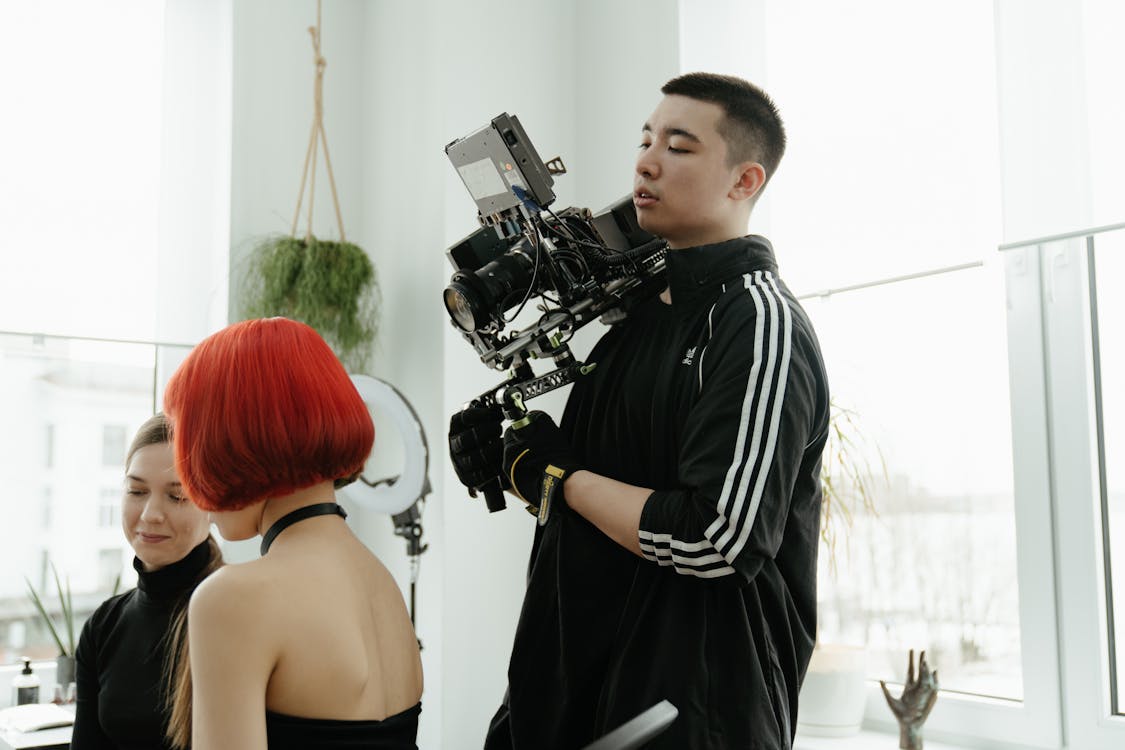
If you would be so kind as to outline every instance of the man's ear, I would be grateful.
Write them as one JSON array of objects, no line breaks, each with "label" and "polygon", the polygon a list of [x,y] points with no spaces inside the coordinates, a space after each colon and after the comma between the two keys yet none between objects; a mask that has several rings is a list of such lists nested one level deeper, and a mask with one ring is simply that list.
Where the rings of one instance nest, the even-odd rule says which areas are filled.
[{"label": "man's ear", "polygon": [[735,171],[736,181],[728,195],[734,200],[747,200],[755,198],[761,190],[766,181],[765,168],[758,162],[744,162],[737,166]]}]

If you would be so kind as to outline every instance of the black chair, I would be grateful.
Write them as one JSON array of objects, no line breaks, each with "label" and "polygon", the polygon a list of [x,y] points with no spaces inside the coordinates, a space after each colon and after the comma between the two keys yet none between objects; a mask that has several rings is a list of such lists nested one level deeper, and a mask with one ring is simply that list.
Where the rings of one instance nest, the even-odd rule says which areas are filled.
[{"label": "black chair", "polygon": [[674,720],[679,712],[668,700],[663,700],[586,746],[581,750],[633,750],[662,733]]}]

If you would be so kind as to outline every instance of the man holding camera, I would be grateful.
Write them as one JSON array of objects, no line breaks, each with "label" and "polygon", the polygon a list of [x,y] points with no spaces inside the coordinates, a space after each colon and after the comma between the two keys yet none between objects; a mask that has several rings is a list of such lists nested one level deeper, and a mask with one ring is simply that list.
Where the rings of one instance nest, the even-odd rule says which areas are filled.
[{"label": "man holding camera", "polygon": [[597,369],[574,385],[559,427],[542,411],[502,433],[499,411],[471,408],[453,415],[449,449],[460,480],[472,488],[499,474],[512,493],[536,505],[551,502],[549,521],[536,529],[526,592],[509,666],[509,694],[491,723],[486,749],[578,749],[665,698],[680,712],[673,724],[647,747],[689,750],[790,748],[795,730],[798,692],[815,640],[821,456],[828,431],[828,388],[819,346],[805,313],[779,277],[769,241],[746,233],[751,210],[785,151],[784,129],[775,107],[763,92],[740,78],[697,73],[677,77],[662,87],[664,97],[644,125],[634,179],[634,203],[641,228],[667,240],[667,289],[606,332],[588,356]]}]

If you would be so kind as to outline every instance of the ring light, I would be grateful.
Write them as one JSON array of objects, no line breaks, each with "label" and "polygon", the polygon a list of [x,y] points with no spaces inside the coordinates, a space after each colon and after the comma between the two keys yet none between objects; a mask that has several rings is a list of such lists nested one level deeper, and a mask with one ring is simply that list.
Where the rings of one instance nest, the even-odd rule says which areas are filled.
[{"label": "ring light", "polygon": [[404,456],[403,469],[398,477],[372,484],[361,476],[359,480],[342,488],[338,491],[349,500],[364,508],[395,516],[407,510],[430,491],[428,479],[428,451],[424,430],[414,410],[398,390],[383,380],[363,374],[352,374],[351,379],[370,411],[391,419],[402,438]]}]

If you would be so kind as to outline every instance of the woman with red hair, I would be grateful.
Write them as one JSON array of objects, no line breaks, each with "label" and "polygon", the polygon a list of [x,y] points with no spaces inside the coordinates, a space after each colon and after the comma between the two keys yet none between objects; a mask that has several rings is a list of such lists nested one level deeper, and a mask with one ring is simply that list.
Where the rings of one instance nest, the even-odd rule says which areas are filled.
[{"label": "woman with red hair", "polygon": [[188,615],[192,697],[176,696],[177,706],[191,706],[191,745],[200,750],[317,747],[415,748],[422,682],[418,645],[401,592],[388,571],[347,527],[333,490],[358,477],[371,450],[375,432],[369,411],[336,356],[314,330],[284,317],[240,322],[211,335],[194,348],[167,385],[163,404],[172,428],[176,466],[188,496],[211,516],[223,537],[233,541],[262,536],[261,559],[225,567],[208,578],[192,595]]}]

